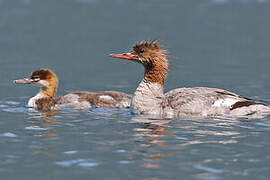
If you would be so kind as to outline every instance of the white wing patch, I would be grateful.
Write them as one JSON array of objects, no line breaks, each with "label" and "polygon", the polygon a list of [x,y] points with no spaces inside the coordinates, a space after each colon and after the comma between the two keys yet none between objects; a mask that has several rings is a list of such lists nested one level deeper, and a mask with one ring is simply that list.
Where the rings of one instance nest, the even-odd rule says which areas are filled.
[{"label": "white wing patch", "polygon": [[112,101],[114,100],[114,98],[108,95],[103,95],[99,96],[100,101],[101,100]]},{"label": "white wing patch", "polygon": [[230,98],[225,98],[227,99],[220,99],[216,101],[215,102],[213,105],[215,107],[223,107],[221,106],[225,107],[223,106],[227,107],[230,107],[237,102],[238,102],[238,100]]}]

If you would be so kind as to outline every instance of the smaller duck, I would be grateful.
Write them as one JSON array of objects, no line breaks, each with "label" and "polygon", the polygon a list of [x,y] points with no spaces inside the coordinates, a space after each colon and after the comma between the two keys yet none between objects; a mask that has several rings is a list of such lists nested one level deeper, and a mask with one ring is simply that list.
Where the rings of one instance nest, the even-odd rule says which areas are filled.
[{"label": "smaller duck", "polygon": [[30,98],[28,102],[28,106],[34,108],[38,110],[44,111],[57,110],[65,108],[83,109],[87,109],[93,107],[114,107],[129,108],[130,106],[132,96],[128,94],[122,92],[114,91],[90,92],[86,91],[77,91],[69,93],[63,96],[57,98],[55,97],[58,87],[58,83],[59,83],[57,75],[50,69],[46,68],[42,68],[33,72],[29,78],[18,79],[13,81],[14,83],[19,84],[31,84],[39,86],[41,88],[39,93],[37,93],[34,97]]}]

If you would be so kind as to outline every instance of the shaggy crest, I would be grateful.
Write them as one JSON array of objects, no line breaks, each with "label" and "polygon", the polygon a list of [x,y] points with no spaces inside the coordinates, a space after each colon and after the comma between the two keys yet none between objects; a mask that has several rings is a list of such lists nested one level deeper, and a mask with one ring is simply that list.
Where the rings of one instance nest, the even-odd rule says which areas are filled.
[{"label": "shaggy crest", "polygon": [[133,47],[133,51],[138,52],[140,52],[143,48],[147,48],[153,50],[161,50],[161,46],[157,40],[153,40],[155,41],[142,41],[138,43]]}]

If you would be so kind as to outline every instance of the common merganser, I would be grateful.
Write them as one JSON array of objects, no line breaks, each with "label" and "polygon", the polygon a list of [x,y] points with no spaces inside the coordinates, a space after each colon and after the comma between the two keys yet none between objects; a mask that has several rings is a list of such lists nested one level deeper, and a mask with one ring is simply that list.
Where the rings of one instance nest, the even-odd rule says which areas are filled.
[{"label": "common merganser", "polygon": [[34,71],[29,78],[20,79],[12,81],[15,83],[22,84],[32,84],[40,86],[41,89],[39,93],[28,101],[28,106],[34,108],[38,110],[47,111],[65,108],[84,109],[95,107],[116,107],[129,108],[131,100],[131,95],[126,94],[121,92],[113,91],[91,92],[84,91],[80,91],[72,92],[60,97],[56,98],[55,95],[57,91],[58,87],[58,78],[56,74],[52,70],[45,68]]},{"label": "common merganser", "polygon": [[156,115],[164,117],[176,117],[199,116],[245,116],[259,113],[260,114],[270,114],[270,107],[266,106],[263,101],[244,97],[222,89],[204,87],[180,88],[172,90],[164,94],[164,83],[167,77],[169,68],[169,64],[166,51],[161,48],[160,44],[156,41],[148,42],[146,40],[135,45],[130,52],[122,54],[110,54],[110,56],[121,59],[125,59],[142,64],[145,70],[144,77],[136,90],[132,99],[131,106],[135,114],[145,114]]}]

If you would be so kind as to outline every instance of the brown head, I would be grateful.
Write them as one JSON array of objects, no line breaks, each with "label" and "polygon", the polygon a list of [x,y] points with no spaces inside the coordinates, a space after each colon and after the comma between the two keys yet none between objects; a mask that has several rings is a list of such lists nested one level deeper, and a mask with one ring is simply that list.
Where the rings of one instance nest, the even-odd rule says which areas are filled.
[{"label": "brown head", "polygon": [[58,79],[55,73],[51,70],[46,68],[42,68],[33,72],[29,78],[27,78],[15,80],[12,82],[19,84],[31,84],[40,86],[42,89],[44,94],[48,95],[50,97],[54,97],[57,91],[58,85]]},{"label": "brown head", "polygon": [[165,50],[161,48],[160,44],[156,41],[148,42],[150,41],[143,41],[133,46],[132,50],[128,53],[120,54],[110,54],[110,56],[117,58],[130,60],[136,62],[141,63],[145,68],[145,74],[144,79],[151,82],[156,83],[163,85],[167,77],[169,67],[169,63],[167,58],[167,54]]}]

